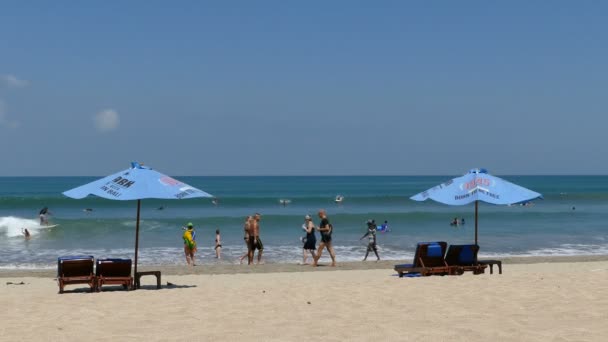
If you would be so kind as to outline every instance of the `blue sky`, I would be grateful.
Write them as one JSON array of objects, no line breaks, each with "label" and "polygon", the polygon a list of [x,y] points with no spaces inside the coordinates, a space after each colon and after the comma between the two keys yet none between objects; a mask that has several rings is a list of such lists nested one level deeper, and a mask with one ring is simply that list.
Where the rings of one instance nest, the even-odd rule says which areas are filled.
[{"label": "blue sky", "polygon": [[473,167],[484,167],[497,174],[608,174],[608,160],[605,156],[608,61],[608,6],[602,2],[546,1],[487,2],[327,1],[129,1],[87,2],[13,1],[0,4],[0,149],[3,161],[0,176],[105,175],[127,167],[135,159],[171,175],[410,175],[425,174],[458,175]]}]

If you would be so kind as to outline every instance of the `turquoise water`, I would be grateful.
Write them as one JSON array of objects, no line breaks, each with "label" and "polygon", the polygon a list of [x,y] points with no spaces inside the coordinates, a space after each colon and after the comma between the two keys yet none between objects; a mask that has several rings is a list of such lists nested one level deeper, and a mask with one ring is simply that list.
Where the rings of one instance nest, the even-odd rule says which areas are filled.
[{"label": "turquoise water", "polygon": [[[417,241],[442,240],[451,243],[472,243],[474,238],[474,206],[452,207],[433,202],[413,202],[408,197],[454,177],[446,176],[421,177],[413,176],[351,176],[347,177],[178,177],[183,181],[217,196],[220,202],[215,206],[210,199],[173,200],[142,200],[139,264],[184,265],[181,236],[183,224],[193,222],[197,228],[200,263],[216,263],[213,254],[215,229],[221,229],[224,248],[222,263],[231,263],[246,250],[242,240],[242,223],[245,216],[257,212],[262,213],[261,236],[266,248],[266,261],[270,263],[299,262],[301,254],[301,227],[304,215],[316,213],[319,208],[325,208],[335,229],[334,240],[339,261],[361,260],[365,252],[365,245],[358,240],[365,231],[365,220],[374,218],[378,224],[388,219],[392,232],[377,234],[382,259],[407,259],[412,257]],[[94,180],[99,177],[2,177],[0,181],[0,268],[52,268],[58,256],[72,254],[90,254],[96,257],[133,257],[136,201],[112,201],[93,197],[81,200],[65,198],[61,192]],[[495,206],[481,203],[479,207],[479,242],[482,256],[583,255],[608,254],[608,176],[504,176],[508,180],[543,194],[545,199],[537,201],[531,206]],[[60,226],[50,229],[37,228],[37,212],[46,205],[53,212],[50,221]],[[465,218],[466,224],[457,228],[450,227],[449,223],[453,217]],[[22,227],[29,227],[33,235],[27,242],[20,233]],[[338,205],[333,200],[338,193],[346,198]],[[279,199],[290,199],[291,203],[285,206],[279,203]]]}]

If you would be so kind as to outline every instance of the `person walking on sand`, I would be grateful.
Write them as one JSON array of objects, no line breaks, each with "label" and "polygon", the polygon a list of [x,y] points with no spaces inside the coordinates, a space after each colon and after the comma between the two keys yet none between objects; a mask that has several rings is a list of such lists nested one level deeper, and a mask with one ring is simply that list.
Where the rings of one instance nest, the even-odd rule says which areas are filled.
[{"label": "person walking on sand", "polygon": [[221,259],[221,250],[222,246],[221,242],[220,231],[219,229],[216,230],[215,245],[215,251],[216,257],[217,259]]},{"label": "person walking on sand", "polygon": [[186,229],[183,234],[184,248],[187,264],[190,266],[195,266],[195,254],[197,250],[195,238],[195,233],[194,228],[192,223],[188,223]]},{"label": "person walking on sand", "polygon": [[316,267],[319,259],[321,258],[322,252],[325,247],[328,250],[332,260],[331,266],[334,267],[336,266],[335,255],[332,243],[332,236],[333,228],[327,217],[326,211],[322,208],[318,213],[318,215],[321,220],[319,226],[316,230],[320,231],[321,237],[321,242],[317,251],[317,255],[314,257],[314,261],[312,266]]},{"label": "person walking on sand", "polygon": [[243,226],[244,232],[244,241],[247,248],[247,250],[239,259],[241,265],[242,263],[244,258],[249,256],[250,245],[249,241],[250,231],[252,216],[247,216],[245,220],[244,227]]},{"label": "person walking on sand", "polygon": [[377,249],[376,231],[376,227],[377,228],[373,220],[368,220],[367,222],[368,228],[367,232],[359,239],[361,240],[366,237],[368,237],[368,244],[366,253],[364,258],[363,261],[366,261],[370,251],[374,251],[378,262],[380,259]]},{"label": "person walking on sand", "polygon": [[315,256],[314,252],[316,248],[316,238],[314,230],[315,228],[314,224],[310,215],[305,215],[305,222],[303,226],[306,232],[305,242],[303,246],[303,265],[307,264],[308,253],[310,253],[312,259],[314,260]]},{"label": "person walking on sand", "polygon": [[250,235],[249,239],[250,243],[249,258],[249,264],[253,264],[254,258],[255,249],[259,250],[258,251],[257,264],[261,263],[263,252],[264,247],[259,235],[260,229],[259,222],[262,214],[256,213],[251,221],[250,230]]}]

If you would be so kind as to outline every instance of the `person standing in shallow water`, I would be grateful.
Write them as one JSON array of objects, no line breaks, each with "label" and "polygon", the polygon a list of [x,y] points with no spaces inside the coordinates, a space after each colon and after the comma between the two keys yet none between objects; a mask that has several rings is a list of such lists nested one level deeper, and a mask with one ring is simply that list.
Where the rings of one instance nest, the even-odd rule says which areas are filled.
[{"label": "person standing in shallow water", "polygon": [[375,222],[371,220],[368,220],[367,224],[368,228],[367,232],[359,239],[361,240],[366,237],[368,237],[368,244],[366,253],[364,258],[363,261],[366,261],[370,251],[374,252],[377,258],[377,261],[381,260],[380,259],[377,249],[376,230],[377,228]]},{"label": "person standing in shallow water", "polygon": [[216,258],[221,260],[221,250],[222,246],[221,242],[220,231],[219,229],[216,230],[215,247]]},{"label": "person standing in shallow water", "polygon": [[332,238],[333,228],[327,217],[326,211],[322,208],[318,213],[318,215],[321,220],[319,227],[315,228],[321,233],[321,242],[318,249],[317,254],[314,259],[312,266],[316,267],[319,259],[321,258],[323,249],[326,248],[328,250],[332,260],[331,266],[334,267],[336,266],[335,255],[332,242]]},{"label": "person standing in shallow water", "polygon": [[315,228],[310,215],[305,215],[305,222],[303,226],[306,232],[305,242],[303,246],[303,264],[307,264],[307,258],[309,252],[314,262],[315,255],[314,252],[316,248],[316,237],[314,231]]},{"label": "person standing in shallow water", "polygon": [[195,258],[194,256],[196,252],[197,248],[196,249],[195,233],[194,228],[192,223],[188,223],[185,231],[184,232],[182,237],[184,242],[184,250],[186,258],[187,264],[190,266],[195,266]]},{"label": "person standing in shallow water", "polygon": [[239,259],[240,263],[242,264],[244,258],[249,256],[250,246],[249,240],[250,232],[250,228],[252,217],[253,216],[247,216],[245,220],[244,227],[243,226],[244,232],[244,241],[247,248],[247,250]]},{"label": "person standing in shallow water", "polygon": [[254,257],[255,249],[258,249],[258,253],[257,264],[261,263],[262,256],[264,247],[259,235],[260,229],[259,222],[261,218],[261,214],[256,213],[251,221],[250,226],[250,234],[249,239],[250,243],[249,258],[249,264],[252,264],[254,261]]}]

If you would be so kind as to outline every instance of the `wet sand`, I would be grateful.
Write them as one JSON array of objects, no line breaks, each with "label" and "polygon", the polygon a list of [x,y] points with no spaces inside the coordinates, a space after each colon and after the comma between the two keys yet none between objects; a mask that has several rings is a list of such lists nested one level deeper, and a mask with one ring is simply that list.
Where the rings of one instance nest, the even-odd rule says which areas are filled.
[{"label": "wet sand", "polygon": [[[327,262],[320,261],[320,266],[316,268],[311,267],[310,265],[270,263],[266,264],[249,266],[245,264],[236,264],[198,265],[194,267],[180,266],[160,266],[138,265],[138,271],[160,270],[163,275],[213,274],[234,274],[290,272],[313,272],[343,270],[360,270],[381,269],[392,270],[395,264],[411,263],[413,260],[382,260],[379,262],[374,261],[358,262],[338,262],[337,267],[329,267]],[[503,271],[508,273],[509,265],[518,264],[558,263],[571,262],[608,261],[608,255],[597,255],[593,256],[546,256],[497,258],[503,261]],[[56,269],[15,269],[13,270],[0,270],[0,278],[36,277],[51,278],[56,277]],[[490,259],[488,258],[480,257],[480,259]]]}]

